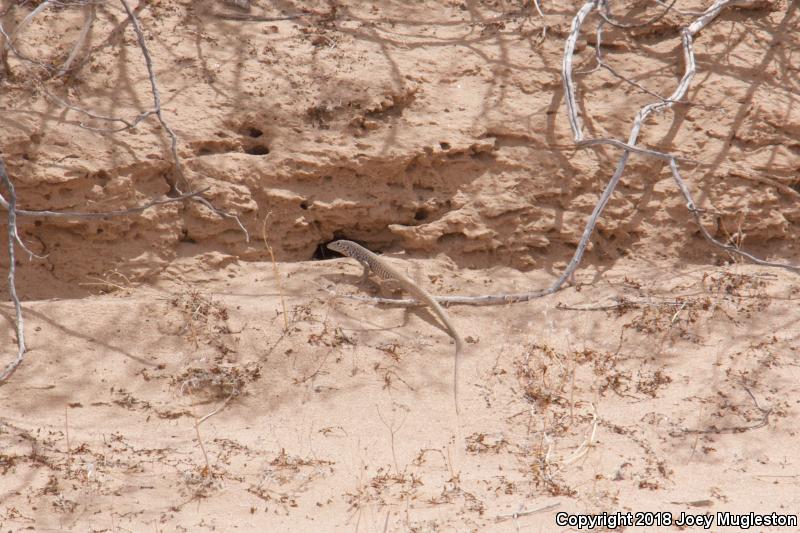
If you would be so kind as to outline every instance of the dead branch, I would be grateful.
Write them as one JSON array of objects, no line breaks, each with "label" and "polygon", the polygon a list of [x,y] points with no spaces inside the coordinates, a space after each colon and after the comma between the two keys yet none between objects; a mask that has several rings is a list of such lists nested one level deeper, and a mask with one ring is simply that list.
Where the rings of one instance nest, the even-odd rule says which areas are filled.
[{"label": "dead branch", "polygon": [[284,332],[288,332],[289,328],[288,320],[288,316],[280,274],[275,257],[273,249],[267,237],[267,223],[273,212],[269,212],[265,217],[262,226],[262,239],[271,259],[273,267],[273,272],[280,299],[283,312]]},{"label": "dead branch", "polygon": [[76,111],[95,119],[110,122],[119,122],[125,125],[118,128],[98,128],[86,125],[82,122],[79,124],[82,128],[96,132],[107,133],[114,133],[135,128],[138,124],[151,115],[156,113],[153,109],[141,113],[132,121],[121,118],[101,115],[74,105],[49,92],[43,85],[39,84],[39,88],[45,97],[62,106],[68,109]]},{"label": "dead branch", "polygon": [[688,188],[680,175],[677,165],[673,159],[670,163],[670,168],[674,179],[678,187],[685,198],[687,210],[691,213],[704,238],[710,243],[732,254],[741,256],[756,264],[770,267],[786,269],[792,272],[800,273],[800,267],[788,264],[768,261],[758,258],[734,246],[722,243],[713,237],[704,226],[702,222],[701,215],[702,211],[696,207]]},{"label": "dead branch", "polygon": [[[190,199],[199,203],[221,218],[234,220],[244,234],[246,243],[250,241],[249,232],[237,215],[217,208],[198,193],[183,194],[178,184],[180,180],[188,185],[177,150],[177,136],[162,114],[161,100],[151,55],[148,48],[136,13],[142,4],[132,11],[126,0],[120,0],[134,29],[138,43],[144,57],[155,108],[141,113],[133,121],[120,118],[100,115],[71,104],[49,92],[40,83],[40,89],[47,98],[67,108],[84,114],[98,120],[123,123],[121,128],[94,128],[81,123],[80,126],[93,131],[109,133],[132,129],[151,115],[156,115],[170,139],[170,149],[176,178],[171,181],[171,187],[179,194],[178,199]],[[39,65],[49,71],[52,67],[23,56],[13,45],[13,37],[9,37],[0,23],[0,31],[6,38],[6,45],[20,58]],[[166,202],[162,200],[156,200],[140,208],[110,212],[103,216],[126,215]],[[102,218],[96,214],[73,212],[64,212],[65,217],[92,218]],[[91,5],[91,14],[87,16],[82,33],[88,33],[88,29],[93,19],[94,6]],[[55,212],[43,211],[31,216],[62,216]],[[83,34],[76,43],[73,53],[77,50],[78,46],[85,37]],[[67,68],[72,60],[68,58],[62,70]],[[39,13],[43,6],[46,2],[37,8]],[[31,19],[33,15],[29,14],[25,20]],[[120,26],[120,31],[125,26]]]},{"label": "dead branch", "polygon": [[24,29],[32,20],[36,16],[47,8],[52,2],[48,0],[46,0],[43,2],[33,10],[18,24],[11,36],[8,44],[12,44],[18,33]]},{"label": "dead branch", "polygon": [[744,382],[741,384],[745,391],[752,400],[756,409],[758,410],[761,416],[760,420],[753,424],[747,425],[727,426],[721,427],[712,426],[706,429],[693,429],[684,427],[677,430],[670,431],[670,436],[677,437],[689,434],[719,434],[742,433],[748,431],[762,428],[769,424],[769,418],[772,413],[773,409],[761,407],[754,395]]},{"label": "dead branch", "polygon": [[300,18],[307,15],[303,15],[299,14],[293,15],[270,17],[256,16],[252,15],[235,13],[221,13],[216,15],[216,17],[222,20],[230,20],[246,22],[270,22],[292,20]]},{"label": "dead branch", "polygon": [[688,301],[682,300],[669,300],[659,301],[651,299],[631,299],[624,297],[616,297],[612,298],[613,303],[601,304],[592,304],[577,306],[572,306],[558,302],[554,308],[561,310],[584,311],[606,311],[616,309],[623,309],[643,307],[647,306],[656,307],[676,307],[685,306]]},{"label": "dead branch", "polygon": [[96,15],[96,7],[94,3],[89,3],[84,6],[84,24],[78,37],[69,55],[57,74],[60,77],[71,70],[71,65],[77,56],[84,44],[95,19]]},{"label": "dead branch", "polygon": [[31,58],[23,54],[16,48],[14,43],[18,34],[24,30],[31,22],[35,17],[51,6],[80,6],[89,7],[86,18],[85,24],[77,41],[65,64],[59,72],[60,75],[67,71],[71,62],[85,39],[94,17],[95,7],[95,1],[89,1],[61,2],[53,0],[45,0],[23,18],[23,19],[9,35],[0,22],[0,33],[5,37],[4,52],[10,49],[20,59],[35,65],[45,70],[48,74],[52,74],[56,70],[54,66],[42,62]]},{"label": "dead branch", "polygon": [[668,4],[658,2],[666,8],[663,11],[649,20],[641,23],[623,23],[613,20],[607,2],[602,2],[599,12],[600,17],[606,22],[616,27],[620,28],[629,29],[648,26],[658,21],[666,15],[674,6],[677,0],[673,0]]},{"label": "dead branch", "polygon": [[[698,163],[691,159],[678,157],[673,155],[645,148],[638,147],[612,138],[593,138],[591,139],[582,139],[574,144],[580,147],[585,147],[597,145],[610,145],[625,150],[626,152],[639,154],[649,156],[668,161],[675,159],[693,163]],[[675,102],[667,99],[661,99],[665,102]]]},{"label": "dead branch", "polygon": [[8,275],[9,294],[15,308],[18,351],[17,357],[5,367],[0,375],[0,384],[4,381],[13,373],[23,360],[26,350],[24,335],[24,325],[21,304],[16,292],[15,279],[15,242],[17,238],[16,215],[16,191],[7,173],[4,161],[0,158],[0,179],[7,190],[9,195],[8,208],[8,225],[7,229],[9,266]]},{"label": "dead branch", "polygon": [[[70,71],[78,69],[85,64],[92,52],[110,44],[117,35],[121,34],[128,23],[129,18],[112,31],[107,40],[102,44],[93,48],[73,66],[75,60],[86,39],[95,19],[96,13],[96,5],[101,4],[103,0],[77,0],[73,2],[64,2],[53,0],[43,2],[27,15],[9,35],[4,26],[0,22],[0,33],[4,38],[5,42],[3,46],[3,61],[5,69],[10,75],[10,69],[6,60],[6,51],[11,50],[18,59],[36,66],[45,71],[49,77],[53,75],[61,76]],[[84,7],[84,23],[81,32],[65,62],[60,68],[29,57],[21,52],[14,43],[19,33],[30,23],[32,19],[49,6],[72,7]],[[144,6],[144,1],[140,3],[133,12],[139,12]],[[4,16],[8,9],[2,12]]]},{"label": "dead branch", "polygon": [[[183,194],[179,196],[154,199],[142,205],[126,209],[100,212],[60,211],[38,210],[13,209],[16,215],[25,216],[47,218],[98,219],[103,219],[140,213],[152,207],[169,203],[178,202],[188,199],[196,198],[209,189],[207,188],[197,191]],[[8,211],[12,210],[12,203],[0,195],[0,206]]]},{"label": "dead branch", "polygon": [[[174,131],[165,120],[162,113],[160,96],[151,57],[138,19],[135,14],[130,8],[126,0],[120,0],[130,20],[136,34],[138,42],[144,57],[150,81],[154,104],[154,113],[169,136],[171,150],[176,176],[171,186],[180,193],[181,191],[178,185],[179,180],[184,182],[191,190],[191,186],[185,178],[177,151],[177,136]],[[249,233],[237,215],[217,209],[207,200],[199,195],[192,198],[203,205],[217,215],[223,218],[233,219],[244,233],[246,242],[250,241]]]},{"label": "dead branch", "polygon": [[[125,30],[130,23],[130,18],[126,17],[113,29],[109,33],[105,40],[101,43],[90,48],[86,54],[74,65],[71,70],[77,70],[87,63],[93,54],[94,53],[104,48],[113,44],[118,40],[119,36],[123,34]],[[133,10],[134,14],[138,13],[148,4],[145,2],[139,2]],[[92,2],[92,0],[87,0],[87,2],[103,4],[100,2]]]},{"label": "dead branch", "polygon": [[154,103],[154,112],[162,126],[170,137],[170,144],[176,175],[176,183],[172,185],[177,189],[177,179],[181,180],[186,181],[183,172],[177,152],[177,137],[175,133],[163,117],[161,106],[160,93],[157,84],[151,56],[143,35],[138,19],[128,4],[126,0],[120,0],[131,22],[144,58],[149,77]]},{"label": "dead branch", "polygon": [[[597,203],[584,231],[575,254],[562,275],[551,288],[557,290],[571,277],[581,260],[598,219],[619,182],[630,154],[634,151],[629,148],[635,146],[645,119],[654,112],[668,109],[675,103],[682,100],[696,72],[696,67],[692,45],[693,36],[713,20],[733,0],[718,0],[687,27],[681,29],[681,37],[684,54],[685,72],[678,85],[671,96],[658,102],[646,105],[637,113],[623,154],[619,160],[616,169]],[[587,146],[583,138],[581,121],[577,113],[574,84],[572,80],[572,57],[582,23],[591,9],[607,9],[606,0],[594,0],[586,3],[581,9],[573,21],[571,32],[565,47],[563,69],[565,96],[569,118],[576,144]],[[688,189],[680,176],[675,156],[667,154],[667,159],[674,178],[687,202],[687,207],[695,218],[706,240],[727,251],[747,258],[760,265],[784,268],[791,271],[800,272],[800,268],[795,266],[764,261],[757,258],[732,246],[722,244],[711,236],[701,223],[698,212]],[[601,144],[609,144],[620,147],[616,143],[597,141]]]},{"label": "dead branch", "polygon": [[[8,34],[3,25],[0,21],[0,33],[4,38],[5,43],[3,48],[4,56],[5,58],[5,51],[10,50],[21,60],[35,65],[49,73],[52,69],[52,66],[46,64],[40,61],[30,58],[18,50],[13,43],[13,38]],[[6,62],[5,67],[8,74],[11,75],[10,68]]]},{"label": "dead branch", "polygon": [[585,73],[590,73],[602,68],[606,70],[614,76],[624,82],[634,86],[643,92],[657,98],[662,101],[667,101],[662,96],[646,87],[640,83],[630,79],[620,74],[612,67],[604,61],[602,54],[602,35],[605,19],[597,25],[596,33],[595,56],[597,67]]},{"label": "dead branch", "polygon": [[[119,131],[132,128],[154,113],[170,138],[170,146],[176,177],[171,184],[175,196],[153,199],[142,205],[132,208],[102,212],[60,211],[16,209],[17,198],[14,186],[8,175],[4,162],[0,158],[0,181],[7,190],[8,200],[0,193],[0,205],[8,212],[8,249],[9,265],[8,280],[10,297],[15,307],[18,356],[0,372],[0,383],[6,380],[23,361],[26,350],[24,335],[24,323],[21,304],[16,291],[15,280],[16,266],[15,245],[19,244],[31,257],[36,256],[26,246],[18,235],[17,216],[90,219],[103,219],[140,213],[152,207],[178,201],[191,200],[202,204],[218,216],[235,220],[249,243],[249,233],[237,215],[217,209],[201,194],[209,189],[183,193],[178,186],[179,179],[187,184],[177,151],[177,136],[162,114],[161,101],[152,60],[138,19],[125,0],[120,0],[135,31],[138,43],[144,57],[150,81],[155,109],[142,113],[132,121],[99,115],[73,105],[50,93],[42,86],[43,94],[54,102],[98,120],[121,122],[125,126],[115,130],[105,130],[83,126],[96,131]],[[15,36],[35,17],[51,5],[81,5],[85,6],[84,24],[80,34],[67,59],[59,71],[60,75],[67,72],[87,37],[95,15],[95,7],[92,2],[80,1],[68,4],[46,0],[30,12],[10,36],[0,22],[0,33],[5,39],[3,50],[11,50],[19,59],[40,67],[49,73],[54,72],[54,67],[25,56],[14,45]],[[120,25],[120,30],[126,26]]]},{"label": "dead branch", "polygon": [[181,195],[177,197],[154,199],[143,205],[127,209],[95,213],[85,212],[34,210],[16,209],[17,200],[15,188],[8,175],[4,162],[0,158],[0,180],[8,192],[8,200],[0,194],[0,205],[8,212],[8,245],[9,267],[8,279],[10,296],[15,306],[18,353],[17,357],[0,372],[0,383],[6,380],[16,369],[21,363],[27,350],[25,345],[24,332],[24,325],[21,304],[16,292],[15,279],[15,241],[32,256],[38,257],[26,247],[18,235],[17,222],[17,216],[90,219],[102,219],[140,213],[152,207],[193,198],[201,198],[201,194],[207,189]]}]

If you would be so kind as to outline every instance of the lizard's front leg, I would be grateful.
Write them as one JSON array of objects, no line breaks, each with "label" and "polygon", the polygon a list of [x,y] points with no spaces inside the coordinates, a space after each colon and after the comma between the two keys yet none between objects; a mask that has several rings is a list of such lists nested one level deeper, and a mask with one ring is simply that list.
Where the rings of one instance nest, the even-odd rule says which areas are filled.
[{"label": "lizard's front leg", "polygon": [[364,261],[359,261],[361,264],[363,268],[362,277],[361,275],[360,282],[361,284],[365,284],[368,280],[369,274],[371,269],[368,262]]}]

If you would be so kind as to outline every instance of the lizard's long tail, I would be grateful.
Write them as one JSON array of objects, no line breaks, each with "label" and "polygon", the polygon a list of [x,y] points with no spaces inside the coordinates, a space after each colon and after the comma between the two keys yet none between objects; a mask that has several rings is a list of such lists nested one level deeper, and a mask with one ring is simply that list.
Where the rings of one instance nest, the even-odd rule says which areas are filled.
[{"label": "lizard's long tail", "polygon": [[454,405],[456,414],[460,416],[459,399],[459,382],[458,377],[459,373],[460,361],[463,349],[463,342],[458,333],[453,330],[452,332],[455,343],[454,369],[453,378],[453,385]]}]

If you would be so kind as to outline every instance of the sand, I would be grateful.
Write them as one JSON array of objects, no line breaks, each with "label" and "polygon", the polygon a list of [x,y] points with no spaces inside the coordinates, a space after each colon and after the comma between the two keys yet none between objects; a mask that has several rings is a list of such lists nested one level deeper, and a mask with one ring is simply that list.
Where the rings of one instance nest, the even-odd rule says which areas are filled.
[{"label": "sand", "polygon": [[[337,238],[355,239],[388,258],[436,295],[475,295],[534,290],[552,285],[571,258],[589,216],[621,153],[614,147],[576,149],[566,114],[560,70],[565,39],[581,2],[541,3],[544,14],[511,1],[327,2],[199,2],[160,0],[137,9],[160,89],[163,117],[175,131],[183,177],[177,176],[168,137],[154,115],[121,132],[96,132],[126,124],[89,117],[63,103],[131,122],[154,104],[139,44],[120,4],[97,5],[92,29],[67,74],[58,77],[8,51],[2,78],[0,146],[22,208],[95,211],[130,208],[177,190],[202,189],[215,207],[237,214],[251,235],[194,201],[169,203],[132,216],[95,220],[20,218],[20,236],[39,260],[18,249],[16,270],[29,353],[0,391],[0,530],[17,531],[578,531],[558,524],[556,516],[618,512],[654,522],[624,530],[671,531],[681,514],[750,513],[796,515],[800,502],[797,439],[800,398],[800,277],[787,270],[756,266],[705,242],[662,160],[633,155],[572,283],[552,296],[503,307],[452,306],[447,310],[467,343],[461,374],[461,416],[452,407],[453,342],[431,312],[355,301],[349,295],[400,296],[390,284],[362,283],[356,262],[324,253],[323,245]],[[800,264],[800,170],[800,9],[781,0],[729,8],[694,38],[698,71],[685,101],[645,121],[640,144],[684,157],[682,171],[714,238],[773,261]],[[661,96],[671,93],[683,72],[679,33],[708,2],[678,0],[674,10],[652,24],[626,30],[606,25],[602,36],[604,59],[619,73]],[[596,14],[588,17],[573,60],[584,134],[626,139],[636,111],[655,98],[595,65]],[[13,43],[20,54],[46,65],[63,65],[93,8],[49,6],[20,28]],[[0,305],[3,365],[16,355],[12,304]],[[662,11],[650,2],[613,4],[613,15],[631,23]],[[12,33],[38,3],[9,7],[0,21]]]}]

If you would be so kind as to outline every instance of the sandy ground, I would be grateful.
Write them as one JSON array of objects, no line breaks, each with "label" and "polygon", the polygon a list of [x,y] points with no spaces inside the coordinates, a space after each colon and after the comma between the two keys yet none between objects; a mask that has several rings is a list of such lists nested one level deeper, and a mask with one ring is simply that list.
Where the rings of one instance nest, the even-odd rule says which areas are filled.
[{"label": "sandy ground", "polygon": [[[23,208],[100,211],[132,207],[191,184],[219,208],[239,214],[251,240],[234,223],[193,202],[171,203],[134,216],[92,220],[20,218],[20,235],[41,260],[18,256],[17,273],[30,352],[20,369],[0,389],[0,530],[11,531],[578,531],[556,523],[556,513],[692,513],[799,513],[800,287],[796,273],[744,263],[704,242],[662,160],[633,156],[572,285],[554,295],[527,303],[493,307],[452,306],[448,312],[468,344],[461,371],[461,414],[452,411],[452,339],[429,311],[379,306],[347,297],[396,293],[359,280],[359,265],[323,252],[332,238],[354,238],[388,258],[435,294],[491,294],[546,288],[563,271],[620,153],[609,146],[576,151],[565,113],[560,71],[564,42],[580,2],[542,3],[543,17],[526,3],[497,1],[337,2],[203,2],[160,0],[137,7],[160,87],[164,117],[176,132],[183,177],[176,173],[167,137],[154,116],[114,134],[91,129],[125,126],[95,116],[134,118],[152,108],[152,94],[140,47],[119,3],[47,8],[23,24],[38,2],[8,4],[0,20],[26,61],[7,51],[2,76],[0,146]],[[800,78],[800,11],[796,2],[775,1],[728,9],[694,38],[698,72],[684,102],[646,121],[640,143],[685,157],[682,169],[713,236],[774,261],[800,264]],[[604,27],[603,53],[616,72],[663,96],[671,92],[683,71],[678,33],[707,2],[682,1],[655,23],[628,29]],[[626,138],[635,112],[655,98],[595,65],[597,15],[589,16],[574,58],[580,110],[587,135]],[[613,15],[635,23],[662,11],[653,2],[613,4]],[[2,304],[2,358],[15,357],[12,306]],[[95,21],[69,72],[58,76],[87,17]],[[624,531],[672,531],[675,526],[649,524]]]}]

